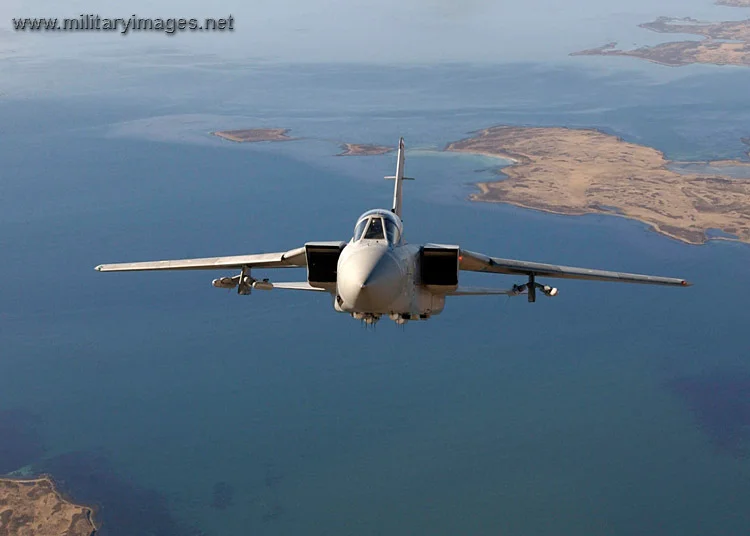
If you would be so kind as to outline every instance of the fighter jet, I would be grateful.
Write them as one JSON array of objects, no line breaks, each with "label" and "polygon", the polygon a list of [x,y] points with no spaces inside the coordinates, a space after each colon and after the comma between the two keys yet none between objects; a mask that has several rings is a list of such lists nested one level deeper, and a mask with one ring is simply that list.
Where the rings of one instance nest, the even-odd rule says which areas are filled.
[{"label": "fighter jet", "polygon": [[[526,295],[528,302],[536,302],[537,292],[549,297],[558,296],[558,288],[538,282],[539,278],[575,279],[684,287],[691,285],[682,279],[556,265],[493,257],[467,250],[457,245],[433,244],[410,244],[405,239],[402,218],[402,185],[405,180],[414,180],[404,176],[405,151],[403,137],[399,141],[395,176],[384,177],[395,182],[392,209],[371,209],[358,218],[350,241],[309,242],[300,247],[282,252],[219,257],[110,264],[99,265],[95,269],[101,272],[161,270],[204,270],[237,269],[240,273],[214,279],[212,286],[223,289],[236,289],[239,295],[249,295],[254,290],[286,289],[330,293],[334,309],[369,324],[375,324],[385,315],[398,324],[404,324],[411,320],[425,320],[444,311],[446,297],[477,295]],[[466,287],[459,284],[460,271],[482,272],[523,276],[526,280],[507,289]],[[252,269],[290,268],[306,268],[307,280],[298,282],[273,282],[252,277]]]}]

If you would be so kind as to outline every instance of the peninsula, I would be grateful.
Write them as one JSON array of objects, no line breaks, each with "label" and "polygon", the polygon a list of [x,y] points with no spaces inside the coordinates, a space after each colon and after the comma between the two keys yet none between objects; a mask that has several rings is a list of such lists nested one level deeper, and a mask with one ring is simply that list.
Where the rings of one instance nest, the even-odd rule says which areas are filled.
[{"label": "peninsula", "polygon": [[289,141],[295,139],[288,136],[289,129],[279,128],[255,128],[249,129],[218,131],[212,132],[213,135],[235,142],[252,142],[275,141]]},{"label": "peninsula", "polygon": [[[560,127],[527,127],[499,126],[475,132],[473,136],[447,145],[446,151],[473,153],[508,159],[513,163],[501,171],[507,178],[497,181],[478,184],[479,192],[470,196],[473,201],[498,202],[560,214],[613,214],[641,221],[663,234],[690,244],[701,244],[707,241],[712,230],[720,230],[725,238],[750,243],[750,180],[734,178],[720,173],[680,173],[673,170],[663,153],[653,148],[624,141],[619,137],[591,129],[575,129]],[[701,163],[703,168],[710,166],[717,170],[730,167],[750,169],[750,163],[736,159]]]},{"label": "peninsula", "polygon": [[[698,41],[679,41],[663,43],[655,46],[643,47],[632,50],[619,50],[615,41],[599,47],[571,53],[572,56],[593,55],[634,57],[669,66],[679,66],[698,63],[705,64],[750,66],[750,19],[737,21],[711,22],[704,22],[689,18],[658,17],[655,21],[638,25],[643,28],[660,33],[689,34],[701,36],[705,39]],[[750,0],[718,0],[717,4],[735,7],[750,7]]]},{"label": "peninsula", "polygon": [[340,146],[341,152],[335,156],[365,156],[386,154],[393,151],[395,149],[391,147],[369,144],[342,143]]},{"label": "peninsula", "polygon": [[97,531],[92,519],[92,512],[90,508],[70,503],[61,497],[49,476],[31,480],[0,479],[0,535],[19,536],[52,535],[77,536],[92,536]]}]

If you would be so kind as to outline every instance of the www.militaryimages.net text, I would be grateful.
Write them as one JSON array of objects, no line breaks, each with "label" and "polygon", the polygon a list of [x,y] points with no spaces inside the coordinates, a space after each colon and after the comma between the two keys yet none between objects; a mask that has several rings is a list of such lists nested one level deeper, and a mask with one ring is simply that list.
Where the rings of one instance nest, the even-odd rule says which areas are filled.
[{"label": "www.militaryimages.net text", "polygon": [[171,35],[179,32],[216,31],[234,31],[235,20],[232,15],[222,18],[143,18],[133,15],[127,18],[109,18],[94,14],[82,14],[74,18],[12,18],[12,28],[18,32],[76,32],[87,31],[118,32],[124,35],[135,32],[153,31],[165,33]]}]

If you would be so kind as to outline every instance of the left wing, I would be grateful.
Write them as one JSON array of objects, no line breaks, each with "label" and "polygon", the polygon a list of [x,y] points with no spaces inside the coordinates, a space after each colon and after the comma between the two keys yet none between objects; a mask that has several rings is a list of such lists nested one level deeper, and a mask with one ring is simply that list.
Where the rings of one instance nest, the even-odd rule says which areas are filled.
[{"label": "left wing", "polygon": [[235,256],[154,261],[111,264],[104,264],[96,266],[96,270],[102,272],[132,271],[171,270],[199,270],[233,268],[255,268],[303,267],[307,265],[305,246],[285,252],[256,254]]},{"label": "left wing", "polygon": [[461,249],[459,253],[459,270],[516,275],[536,276],[571,279],[648,284],[674,286],[691,286],[688,281],[678,278],[665,277],[600,270],[556,265],[492,257]]}]

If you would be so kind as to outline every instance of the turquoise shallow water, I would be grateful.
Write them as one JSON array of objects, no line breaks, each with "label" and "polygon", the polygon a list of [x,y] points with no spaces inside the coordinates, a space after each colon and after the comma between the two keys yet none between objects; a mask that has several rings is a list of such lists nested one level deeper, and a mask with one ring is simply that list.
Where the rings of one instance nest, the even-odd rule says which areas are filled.
[{"label": "turquoise shallow water", "polygon": [[[477,72],[472,102],[488,102],[481,110],[450,111],[450,88],[425,102],[415,80],[412,97],[394,106],[385,95],[365,103],[354,92],[339,106],[349,111],[344,118],[326,108],[284,113],[266,95],[248,115],[315,138],[275,145],[237,146],[211,139],[206,125],[237,112],[232,100],[190,105],[204,120],[186,120],[187,103],[33,102],[0,107],[16,134],[2,146],[0,304],[0,473],[25,466],[54,473],[75,497],[99,504],[105,534],[440,534],[743,534],[750,520],[747,457],[750,387],[746,340],[749,248],[719,241],[701,247],[685,246],[618,217],[565,217],[465,201],[471,183],[492,176],[487,159],[436,156],[429,151],[473,129],[501,122],[608,125],[611,130],[691,159],[730,150],[721,141],[697,135],[694,124],[739,141],[745,110],[729,121],[702,91],[712,82],[696,79],[681,98],[673,86],[590,79],[573,74],[543,74],[568,84],[563,106],[547,100],[512,111],[515,99],[540,73],[508,69],[497,73]],[[408,172],[419,180],[406,186],[405,221],[409,241],[441,241],[507,257],[682,276],[697,283],[688,290],[564,282],[559,298],[530,305],[519,299],[455,298],[438,318],[401,329],[384,321],[372,332],[333,310],[324,296],[274,292],[243,298],[211,288],[212,273],[98,274],[91,268],[102,262],[269,251],[294,247],[310,239],[347,239],[359,212],[388,204],[393,157],[335,158],[336,140],[390,142],[402,129],[415,150],[407,159]],[[690,118],[665,104],[659,120],[631,115],[646,99],[654,110],[669,99],[694,103]],[[515,280],[472,275],[466,283],[505,286]],[[310,82],[318,95],[346,78]],[[293,271],[284,279],[302,279],[305,273]]]}]

